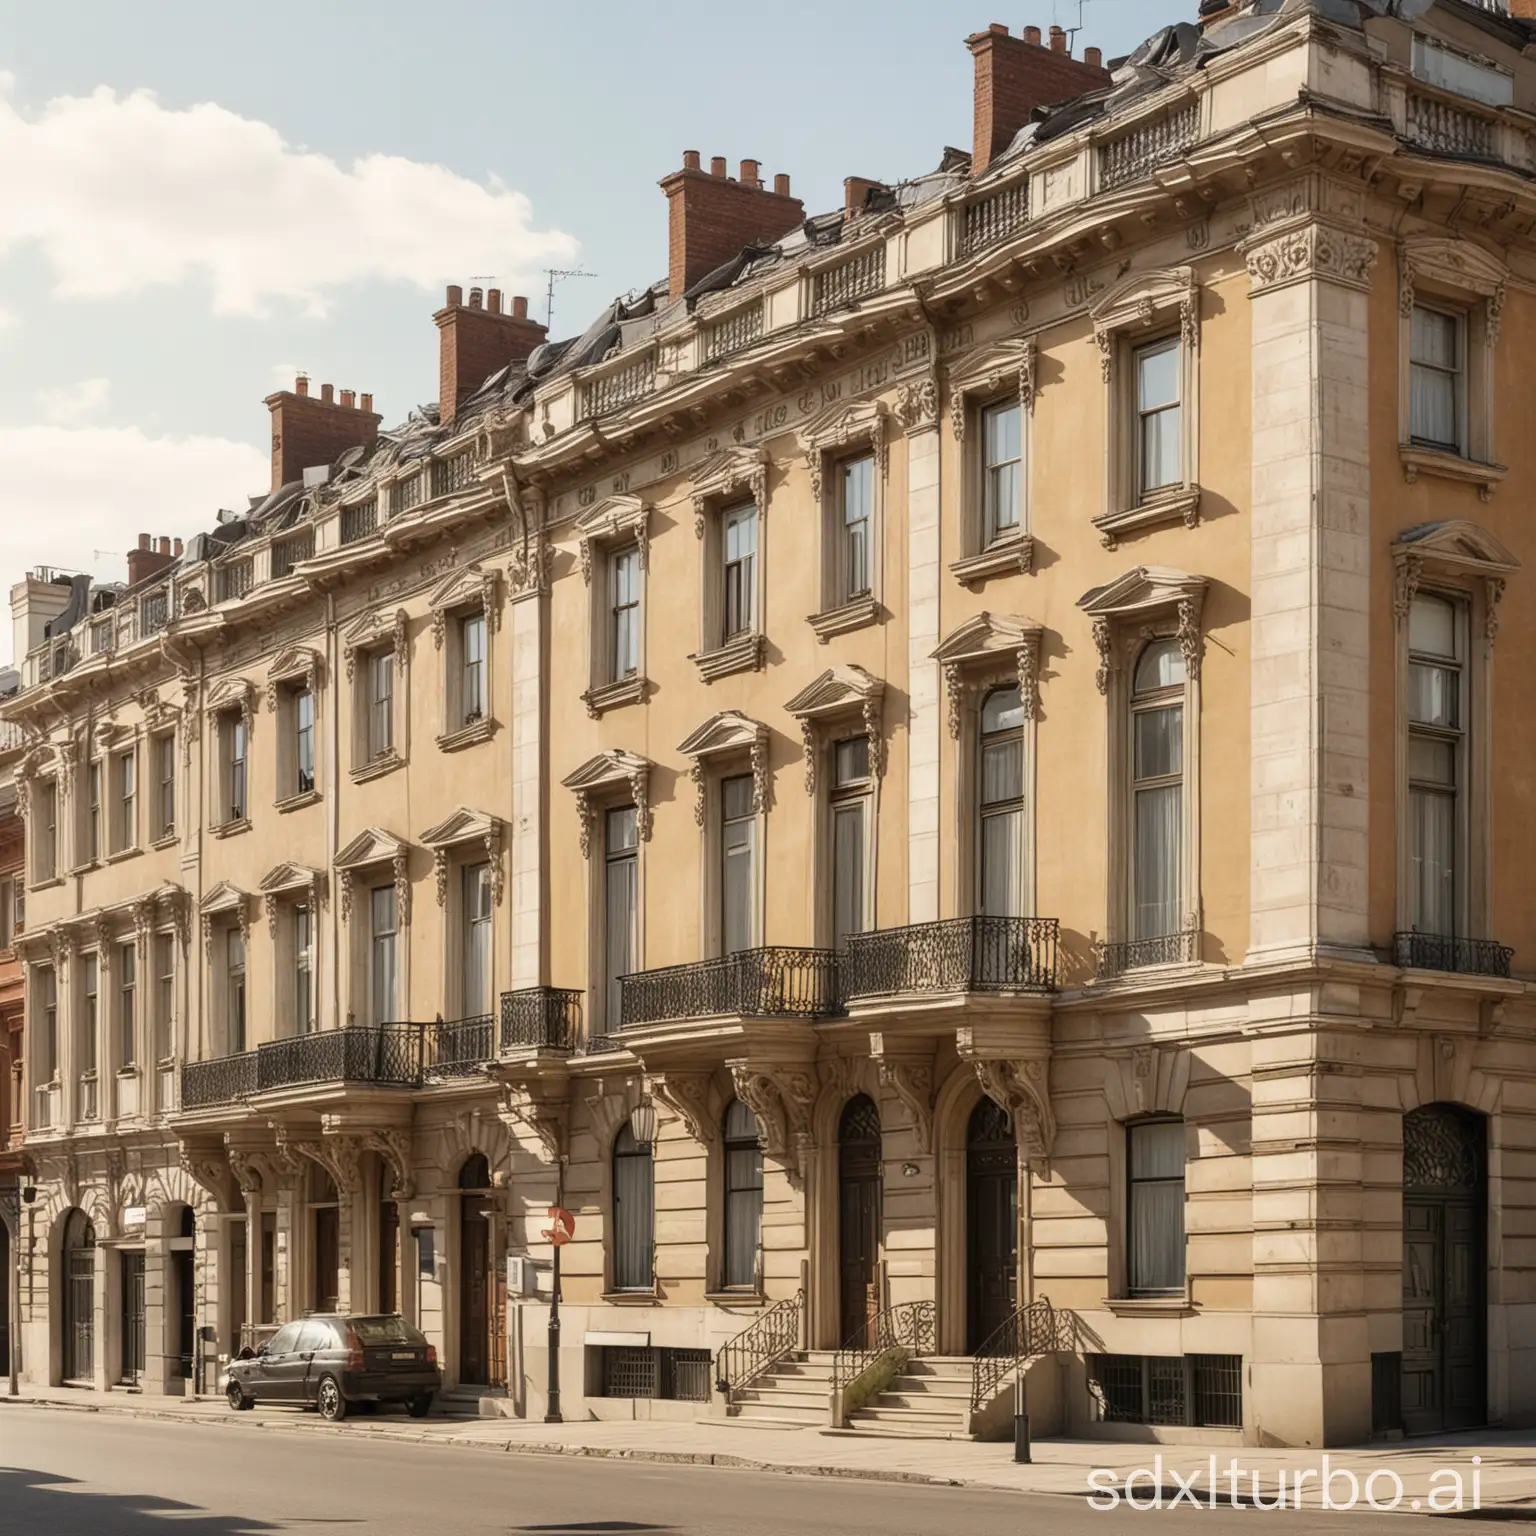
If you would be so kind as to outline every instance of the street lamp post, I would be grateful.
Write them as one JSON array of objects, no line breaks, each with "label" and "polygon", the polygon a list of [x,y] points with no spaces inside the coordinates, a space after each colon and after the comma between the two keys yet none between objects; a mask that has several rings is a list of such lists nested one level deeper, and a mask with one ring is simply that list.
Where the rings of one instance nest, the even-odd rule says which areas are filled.
[{"label": "street lamp post", "polygon": [[559,1357],[561,1326],[559,1311],[561,1292],[560,1261],[562,1245],[554,1244],[551,1281],[552,1285],[548,1326],[548,1370],[546,1423],[558,1424],[563,1422],[560,1400]]},{"label": "street lamp post", "polygon": [[7,1309],[7,1362],[9,1396],[15,1399],[19,1394],[21,1229],[20,1216],[20,1191],[13,1187],[0,1191],[0,1222],[5,1228],[9,1237],[10,1259],[6,1281],[8,1290]]}]

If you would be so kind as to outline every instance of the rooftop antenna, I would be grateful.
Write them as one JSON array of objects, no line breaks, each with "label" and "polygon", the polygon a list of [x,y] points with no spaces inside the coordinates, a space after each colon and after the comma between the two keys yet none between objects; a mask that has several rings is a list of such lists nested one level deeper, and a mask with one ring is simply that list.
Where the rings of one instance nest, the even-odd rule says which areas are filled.
[{"label": "rooftop antenna", "polygon": [[548,280],[546,300],[546,333],[549,334],[552,322],[554,288],[557,282],[571,277],[594,277],[598,275],[582,269],[544,269]]},{"label": "rooftop antenna", "polygon": [[[1083,16],[1084,5],[1092,0],[1076,0],[1077,12],[1077,25],[1066,29],[1068,51],[1075,54],[1075,38],[1084,29]],[[1072,0],[1068,0],[1069,5]]]}]

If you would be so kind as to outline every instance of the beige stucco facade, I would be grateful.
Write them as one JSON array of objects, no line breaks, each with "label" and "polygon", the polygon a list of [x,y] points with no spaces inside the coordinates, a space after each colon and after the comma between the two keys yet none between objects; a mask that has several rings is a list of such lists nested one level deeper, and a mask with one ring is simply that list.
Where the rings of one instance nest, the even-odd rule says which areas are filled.
[{"label": "beige stucco facade", "polygon": [[[64,1299],[69,1263],[93,1265],[93,1383],[119,1380],[124,1255],[145,1253],[149,1388],[175,1389],[173,1240],[195,1242],[195,1314],[220,1351],[311,1306],[400,1307],[435,1341],[449,1386],[504,1391],[507,1412],[545,1414],[551,1205],[576,1219],[561,1256],[563,1412],[604,1417],[733,1412],[750,1393],[722,1348],[773,1315],[802,1351],[835,1351],[874,1314],[924,1318],[926,1353],[966,1358],[1017,1308],[1049,1298],[1057,1344],[1028,1368],[1044,1429],[1319,1446],[1408,1430],[1536,1419],[1536,1102],[1525,683],[1519,664],[1531,637],[1522,490],[1536,470],[1524,365],[1536,344],[1535,141],[1515,112],[1458,98],[1418,70],[1413,31],[1508,78],[1513,108],[1536,110],[1536,74],[1509,22],[1449,6],[1347,29],[1304,3],[1203,59],[969,178],[962,167],[895,205],[850,210],[836,245],[791,247],[723,287],[615,320],[617,356],[540,370],[414,439],[443,471],[419,502],[395,491],[427,461],[392,444],[289,496],[290,520],[169,572],[169,622],[147,624],[149,584],[78,626],[67,670],[40,646],[10,717],[32,734],[21,776],[33,842],[57,825],[54,857],[28,856],[30,1258],[22,1294],[28,1375],[72,1375]],[[1459,625],[1454,933],[1421,930],[1409,629],[1424,594]],[[1134,1127],[1181,1125],[1178,1268],[1140,1285]],[[1007,736],[1019,774],[1006,911],[983,874],[983,707],[1016,688]],[[1460,328],[1456,443],[1416,442],[1412,330],[1424,306]],[[1137,839],[1140,711],[1174,710],[1178,793],[1157,849]],[[759,1255],[744,1274],[731,1258],[735,1183],[726,1119],[740,1098],[762,1135]],[[981,1249],[977,1131],[989,1102],[1007,1116],[1015,1172],[1009,1218]],[[89,774],[133,749],[143,765],[137,827],[89,846]],[[1147,344],[1167,345],[1177,399],[1160,480],[1148,488],[1138,381]],[[988,523],[984,413],[1018,405],[1017,522]],[[851,1254],[858,1214],[848,1106],[864,1095],[879,1113],[871,1250]],[[84,956],[105,998],[136,951],[135,1050],[101,1003],[94,1054],[82,1038]],[[843,580],[846,466],[868,459],[867,581]],[[657,1109],[644,1186],[650,1227],[626,1229],[634,1132]],[[488,865],[490,959],[470,961],[469,869]],[[167,733],[176,758],[174,826],[157,827],[149,765]],[[388,747],[369,734],[371,659],[394,657]],[[314,700],[314,787],[290,780],[298,695]],[[296,1007],[295,911],[313,917],[312,1011]],[[248,729],[246,806],[230,816],[228,740]],[[380,911],[394,915],[392,1012],[379,1013]],[[484,623],[483,708],[465,710],[471,622]],[[230,932],[244,934],[244,1035],[230,1005]],[[833,826],[854,799],[864,815],[852,864]],[[169,1004],[150,985],[162,934],[175,957]],[[39,1055],[39,1010],[57,1006],[57,1060]],[[313,540],[286,575],[275,551],[305,523]],[[65,1243],[77,1207],[94,1223],[92,1255]],[[1156,851],[1177,873],[1137,904]],[[249,588],[227,598],[226,569],[250,559]],[[839,781],[840,743],[868,768]],[[750,567],[732,558],[751,508]],[[1454,132],[1491,147],[1471,165]]]}]

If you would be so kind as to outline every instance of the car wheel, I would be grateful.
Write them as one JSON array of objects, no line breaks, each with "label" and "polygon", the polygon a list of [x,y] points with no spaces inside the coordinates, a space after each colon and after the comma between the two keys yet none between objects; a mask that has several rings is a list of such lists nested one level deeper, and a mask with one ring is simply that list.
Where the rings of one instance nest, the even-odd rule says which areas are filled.
[{"label": "car wheel", "polygon": [[425,1418],[430,1411],[433,1401],[433,1393],[422,1393],[410,1398],[407,1403],[407,1412],[413,1418]]},{"label": "car wheel", "polygon": [[227,1402],[232,1411],[242,1411],[249,1410],[253,1405],[252,1399],[245,1394],[238,1382],[233,1380],[228,1383],[226,1394]]},{"label": "car wheel", "polygon": [[320,1417],[329,1422],[339,1422],[347,1416],[347,1402],[336,1379],[330,1375],[325,1375],[319,1382],[316,1401]]}]

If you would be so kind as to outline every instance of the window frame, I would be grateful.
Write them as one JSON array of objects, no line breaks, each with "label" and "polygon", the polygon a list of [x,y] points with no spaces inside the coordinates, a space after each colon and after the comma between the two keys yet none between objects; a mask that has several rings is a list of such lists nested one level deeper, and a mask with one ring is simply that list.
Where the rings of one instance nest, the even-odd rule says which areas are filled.
[{"label": "window frame", "polygon": [[114,748],[110,757],[111,771],[112,809],[110,833],[110,858],[135,852],[139,850],[139,824],[140,794],[138,746],[135,742],[127,746]]},{"label": "window frame", "polygon": [[[738,494],[722,496],[703,518],[701,629],[699,649],[692,658],[703,678],[710,681],[736,672],[761,670],[766,644],[764,613],[766,598],[765,565],[766,522],[762,497]],[[733,561],[728,558],[727,539],[731,522],[750,513],[753,531],[751,553]],[[743,627],[727,634],[732,570],[736,573],[735,587],[750,610]]]},{"label": "window frame", "polygon": [[[642,701],[650,690],[646,672],[651,505],[637,496],[616,493],[585,511],[576,519],[581,569],[587,593],[587,685],[581,696],[590,718],[599,718],[610,710]],[[635,556],[635,668],[621,677],[617,674],[616,565],[632,551]]]},{"label": "window frame", "polygon": [[[717,869],[716,874],[717,905],[714,916],[720,957],[762,948],[764,909],[761,889],[764,877],[761,820],[755,801],[752,773],[723,773],[716,782],[714,796]],[[745,881],[746,921],[745,942],[730,948],[730,892],[737,879]],[[746,842],[732,845],[733,829],[744,829]],[[732,814],[732,795],[744,799],[745,808]],[[733,863],[733,855],[745,851],[747,858]],[[737,876],[735,870],[745,867],[746,876]]]},{"label": "window frame", "polygon": [[250,1015],[249,976],[249,947],[247,930],[240,921],[223,923],[218,941],[222,957],[218,977],[221,1022],[226,1049],[223,1054],[240,1054],[253,1048],[249,1037]]},{"label": "window frame", "polygon": [[177,833],[176,820],[178,792],[177,777],[177,737],[175,731],[162,731],[149,735],[150,752],[155,774],[151,845],[155,845],[173,839]]},{"label": "window frame", "polygon": [[[609,1258],[608,1294],[633,1295],[654,1294],[656,1286],[656,1168],[655,1143],[643,1144],[636,1142],[626,1120],[620,1124],[614,1136],[609,1156],[613,1233],[607,1247]],[[621,1273],[620,1256],[624,1249],[620,1224],[625,1218],[621,1203],[619,1170],[621,1158],[648,1165],[648,1207],[644,1214],[649,1242],[649,1273],[643,1277],[639,1274]],[[646,1246],[638,1241],[638,1233],[635,1248]]]},{"label": "window frame", "polygon": [[107,829],[105,825],[107,806],[103,798],[104,783],[107,776],[103,756],[97,755],[88,758],[85,767],[85,792],[83,803],[85,857],[80,863],[82,867],[91,867],[103,861],[107,850]]},{"label": "window frame", "polygon": [[[859,812],[859,893],[860,919],[858,929],[848,929],[849,935],[870,933],[875,924],[874,872],[878,781],[877,765],[867,731],[841,733],[833,731],[826,746],[828,781],[825,836],[828,855],[828,878],[825,899],[828,905],[824,930],[829,948],[840,949],[840,884],[838,818],[852,807]],[[856,744],[864,750],[864,772],[844,780],[839,762],[842,749]]]},{"label": "window frame", "polygon": [[[1183,342],[1175,331],[1159,339],[1134,345],[1131,352],[1133,398],[1129,408],[1134,415],[1135,459],[1134,497],[1136,507],[1143,507],[1182,488],[1188,474],[1183,461],[1185,447],[1183,425],[1186,408],[1182,387]],[[1148,480],[1149,430],[1153,423],[1177,412],[1178,474],[1151,485]],[[1170,354],[1175,356],[1175,376],[1179,384],[1173,400],[1149,406],[1143,395],[1145,361]]]},{"label": "window frame", "polygon": [[26,874],[28,889],[37,889],[61,879],[60,816],[60,779],[58,774],[46,774],[34,779],[29,787],[29,805],[28,828],[31,845]]},{"label": "window frame", "polygon": [[[496,937],[493,867],[490,857],[476,856],[460,860],[456,866],[456,937],[457,963],[454,969],[456,996],[450,1000],[450,1015],[462,1018],[486,1016],[494,1011],[496,972]],[[484,1007],[473,1008],[471,968],[477,928],[483,928],[484,948],[483,962],[484,972],[475,989],[481,992]],[[471,894],[470,885],[471,875],[477,875],[476,890]],[[484,903],[483,916],[477,909],[482,896]]]},{"label": "window frame", "polygon": [[[434,644],[440,654],[440,719],[437,746],[441,752],[457,751],[490,740],[497,728],[497,637],[500,627],[500,578],[495,570],[476,563],[464,567],[441,584],[429,597]],[[474,624],[481,624],[483,655],[477,663],[469,661],[468,642]],[[471,718],[473,701],[467,692],[473,664],[480,667],[478,689],[480,710],[477,718]]]},{"label": "window frame", "polygon": [[[1032,740],[1030,714],[1017,679],[1002,678],[979,690],[974,717],[974,745],[971,776],[974,800],[971,910],[978,916],[1010,918],[1032,917],[1032,902],[1024,899],[1031,885],[1029,873]],[[1018,834],[1010,851],[1014,865],[1012,882],[1019,894],[1019,912],[989,912],[987,904],[987,821],[1018,816]],[[1016,739],[1020,754],[1018,794],[989,802],[984,791],[988,749]],[[1020,724],[986,731],[986,708],[995,697],[1018,694]]]},{"label": "window frame", "polygon": [[[601,866],[601,892],[595,909],[600,941],[595,951],[602,959],[598,993],[599,1011],[594,1015],[608,1033],[614,1032],[622,1026],[622,995],[619,983],[621,975],[631,974],[639,967],[641,922],[640,913],[641,844],[637,806],[617,803],[602,811]],[[626,971],[614,967],[615,950],[612,918],[617,870],[629,871],[624,877],[629,887],[630,929],[627,947],[633,963]],[[615,820],[628,816],[635,817],[634,839],[615,846]]]},{"label": "window frame", "polygon": [[[1124,1295],[1127,1299],[1148,1300],[1187,1298],[1189,1291],[1188,1232],[1188,1123],[1182,1116],[1164,1113],[1137,1116],[1124,1123],[1124,1254],[1125,1276]],[[1140,1283],[1136,1229],[1138,1188],[1156,1185],[1162,1187],[1175,1185],[1182,1191],[1179,1206],[1181,1214],[1180,1276],[1176,1284],[1160,1286]],[[1138,1133],[1152,1126],[1180,1126],[1184,1143],[1179,1177],[1137,1175],[1136,1141]]]},{"label": "window frame", "polygon": [[138,979],[138,945],[136,940],[118,941],[113,969],[114,989],[116,996],[115,1018],[116,1068],[119,1073],[136,1073],[140,1067]]},{"label": "window frame", "polygon": [[[762,1127],[750,1107],[734,1095],[726,1104],[720,1118],[721,1210],[718,1278],[720,1294],[762,1294],[764,1255],[763,1232],[766,1207]],[[756,1193],[756,1209],[752,1219],[755,1232],[753,1272],[750,1277],[742,1278],[733,1273],[731,1266],[735,1222],[732,1195]],[[755,1154],[755,1182],[733,1183],[740,1165],[733,1161],[733,1152],[739,1156],[744,1153]],[[732,1112],[737,1105],[751,1118],[756,1131],[750,1138],[743,1134],[733,1135],[731,1131]]]},{"label": "window frame", "polygon": [[[816,515],[817,610],[807,620],[821,641],[874,623],[883,612],[885,550],[886,488],[890,456],[888,437],[890,414],[883,401],[865,400],[831,406],[812,417],[797,431],[797,442],[804,456]],[[846,541],[846,477],[849,465],[870,460],[870,487],[866,534],[867,584],[855,591],[849,581]]]},{"label": "window frame", "polygon": [[[402,767],[408,759],[410,723],[409,696],[411,661],[409,619],[404,608],[392,611],[374,610],[365,613],[348,628],[343,639],[346,673],[350,699],[350,779],[355,783],[367,782]],[[389,711],[390,738],[388,745],[376,754],[373,749],[372,726],[374,668],[385,654],[392,658],[392,684]]]},{"label": "window frame", "polygon": [[308,896],[288,904],[289,956],[291,1018],[295,1026],[294,1033],[301,1036],[313,1033],[318,1027],[318,1016],[316,986],[316,905]]},{"label": "window frame", "polygon": [[[401,942],[404,926],[401,920],[397,886],[391,881],[383,884],[369,883],[365,888],[368,893],[364,989],[367,1024],[376,1025],[398,1021],[401,1015]],[[388,1009],[382,1009],[379,982],[381,940],[389,940],[389,960],[391,976],[391,993]],[[386,906],[389,916],[389,927],[380,929],[379,914]]]},{"label": "window frame", "polygon": [[[1472,937],[1468,930],[1470,858],[1469,774],[1471,745],[1468,714],[1472,702],[1470,685],[1470,604],[1465,597],[1432,589],[1419,591],[1412,600],[1406,626],[1409,674],[1408,705],[1403,724],[1408,736],[1408,840],[1403,849],[1409,866],[1408,930],[1454,938]],[[1421,880],[1415,869],[1421,856],[1415,847],[1416,801],[1425,794],[1450,803],[1452,847],[1449,926],[1430,926],[1421,902]],[[1413,712],[1413,673],[1421,666],[1455,676],[1455,721],[1447,726],[1416,719]],[[1416,648],[1413,641],[1413,609],[1430,602],[1443,604],[1449,611],[1455,653],[1447,655]],[[1451,773],[1448,783],[1417,779],[1413,767],[1415,740],[1450,749]]]},{"label": "window frame", "polygon": [[[176,934],[170,930],[156,930],[153,935],[153,958],[155,988],[152,1048],[158,1066],[176,1059],[177,985],[178,962]],[[168,970],[161,966],[163,956],[169,956],[170,965]]]},{"label": "window frame", "polygon": [[[1177,636],[1152,634],[1145,639],[1128,664],[1126,750],[1128,755],[1125,769],[1129,800],[1125,812],[1127,832],[1125,850],[1127,864],[1126,931],[1130,943],[1171,938],[1188,930],[1184,927],[1190,873],[1185,864],[1187,853],[1180,835],[1174,897],[1181,927],[1160,933],[1141,932],[1141,907],[1137,895],[1140,870],[1137,851],[1141,824],[1141,797],[1169,788],[1178,788],[1181,823],[1189,790],[1184,776],[1188,671],[1180,655],[1181,678],[1175,683],[1141,690],[1136,678],[1147,657],[1155,650],[1171,649],[1177,654]],[[1137,766],[1138,727],[1140,719],[1169,712],[1179,710],[1179,765],[1177,770],[1141,776]]]},{"label": "window frame", "polygon": [[214,792],[217,796],[217,814],[211,819],[215,831],[239,829],[249,825],[250,797],[250,732],[248,722],[240,709],[225,709],[216,715],[216,735],[219,771],[215,777]]},{"label": "window frame", "polygon": [[[1409,319],[1409,446],[1448,454],[1460,458],[1470,458],[1469,362],[1471,354],[1469,343],[1470,317],[1467,311],[1453,308],[1443,302],[1424,302],[1416,297]],[[1436,439],[1417,429],[1419,424],[1414,418],[1414,383],[1422,371],[1450,381],[1454,436],[1451,440]],[[1456,360],[1454,366],[1446,367],[1414,356],[1414,322],[1421,313],[1449,322],[1455,346]]]}]

